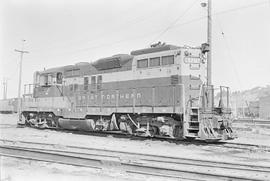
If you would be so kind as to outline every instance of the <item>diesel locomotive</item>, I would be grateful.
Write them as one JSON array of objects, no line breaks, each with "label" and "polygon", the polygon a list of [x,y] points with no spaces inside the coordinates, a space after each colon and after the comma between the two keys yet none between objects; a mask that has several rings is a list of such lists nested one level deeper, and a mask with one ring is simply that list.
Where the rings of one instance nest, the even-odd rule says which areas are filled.
[{"label": "diesel locomotive", "polygon": [[119,54],[109,57],[100,59],[91,63],[85,62],[35,72],[33,84],[25,85],[25,90],[21,103],[21,114],[18,124],[32,127],[60,129],[110,133],[115,132],[141,136],[180,139],[198,139],[208,141],[215,141],[234,138],[234,133],[231,127],[231,111],[229,101],[229,87],[220,86],[217,90],[214,86],[206,84],[207,76],[206,62],[207,60],[208,44],[203,44],[198,47],[178,46],[163,44],[157,44],[147,48],[133,51],[129,54]]}]

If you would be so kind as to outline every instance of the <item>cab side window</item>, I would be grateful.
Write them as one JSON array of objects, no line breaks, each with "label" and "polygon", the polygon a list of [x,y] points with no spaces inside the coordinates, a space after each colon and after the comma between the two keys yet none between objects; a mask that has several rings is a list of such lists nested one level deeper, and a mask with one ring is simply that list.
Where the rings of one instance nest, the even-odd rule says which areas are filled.
[{"label": "cab side window", "polygon": [[138,60],[137,63],[137,68],[147,68],[148,66],[148,59],[140,59],[142,60]]},{"label": "cab side window", "polygon": [[149,67],[153,67],[160,66],[160,57],[153,57],[155,58],[150,58],[149,65]]},{"label": "cab side window", "polygon": [[174,55],[169,55],[171,56],[162,56],[162,65],[169,65],[174,64]]}]

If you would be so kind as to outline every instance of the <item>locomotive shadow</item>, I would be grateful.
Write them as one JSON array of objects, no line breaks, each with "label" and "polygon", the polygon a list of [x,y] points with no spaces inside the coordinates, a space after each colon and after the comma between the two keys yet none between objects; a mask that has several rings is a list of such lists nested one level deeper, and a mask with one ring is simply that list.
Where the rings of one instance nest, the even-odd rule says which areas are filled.
[{"label": "locomotive shadow", "polygon": [[84,135],[102,137],[109,137],[120,138],[138,141],[148,141],[150,140],[154,142],[165,142],[174,144],[179,145],[194,145],[198,146],[211,145],[222,145],[227,143],[225,142],[220,141],[218,142],[206,142],[203,140],[193,140],[177,139],[177,140],[170,138],[165,138],[149,137],[145,137],[133,135],[122,133],[116,132],[118,133],[112,133],[114,132],[109,133],[105,133],[101,131],[90,132],[86,131],[70,130],[56,130],[57,132],[70,133],[78,135]]}]

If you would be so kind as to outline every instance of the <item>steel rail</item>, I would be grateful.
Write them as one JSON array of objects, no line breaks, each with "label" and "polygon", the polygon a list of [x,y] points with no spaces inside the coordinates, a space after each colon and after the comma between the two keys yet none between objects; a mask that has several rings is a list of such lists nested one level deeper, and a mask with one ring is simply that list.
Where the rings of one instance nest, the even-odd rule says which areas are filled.
[{"label": "steel rail", "polygon": [[255,119],[237,119],[233,120],[233,123],[248,123],[255,124],[253,123],[260,124],[267,124],[265,125],[270,124],[270,120],[266,120],[265,118],[265,120]]},{"label": "steel rail", "polygon": [[[270,167],[251,165],[241,164],[222,162],[204,160],[200,160],[184,158],[175,157],[161,156],[145,154],[132,153],[128,152],[120,152],[112,150],[112,151],[100,149],[95,149],[89,148],[88,151],[95,151],[95,153],[83,152],[71,151],[67,150],[55,149],[33,148],[18,146],[8,146],[11,148],[18,148],[28,150],[40,151],[44,151],[52,153],[60,153],[64,155],[68,154],[69,155],[81,156],[83,155],[87,157],[88,156],[103,158],[103,159],[108,158],[115,159],[119,161],[124,159],[127,158],[137,157],[136,160],[137,161],[139,155],[139,161],[146,161],[158,163],[185,165],[202,166],[208,167],[217,168],[229,169],[234,170],[234,169],[246,171],[261,172],[263,173],[268,172],[270,173]],[[108,155],[108,151],[109,153],[111,155]]]},{"label": "steel rail", "polygon": [[[244,150],[254,150],[254,148],[263,149],[264,149],[264,151],[270,152],[270,146],[264,145],[251,144],[243,143],[236,143],[224,141],[222,141],[215,143],[208,143],[201,140],[195,140],[191,141],[183,140],[177,140],[162,138],[149,138],[134,136],[124,134],[120,133],[111,133],[93,132],[87,132],[75,131],[59,130],[61,131],[70,133],[69,132],[76,134],[90,135],[97,136],[107,136],[110,134],[114,135],[121,136],[121,138],[131,138],[140,140],[149,139],[154,140],[152,141],[159,140],[165,140],[169,142],[180,144],[180,143],[185,144],[204,145],[210,146],[215,147],[213,146],[219,147],[230,148]],[[1,138],[0,140],[1,142]]]},{"label": "steel rail", "polygon": [[[27,144],[38,145],[45,146],[43,145],[49,146],[56,149],[44,149],[48,151],[56,151],[77,154],[77,153],[82,154],[90,154],[89,151],[95,151],[99,154],[103,156],[106,156],[108,152],[111,155],[118,156],[122,156],[124,155],[129,156],[133,156],[131,157],[137,156],[146,160],[160,161],[160,163],[163,159],[165,163],[166,162],[177,163],[177,161],[184,161],[182,160],[191,161],[195,161],[198,163],[208,163],[212,165],[218,166],[220,163],[225,169],[226,164],[229,168],[236,167],[236,168],[243,167],[258,168],[257,171],[261,168],[270,171],[270,165],[268,166],[261,166],[257,165],[257,166],[249,164],[242,164],[230,162],[224,162],[207,160],[199,159],[186,158],[182,157],[178,157],[163,155],[155,155],[144,153],[140,153],[124,151],[95,148],[85,147],[80,146],[64,145],[49,143],[36,142],[26,141],[14,140],[0,139],[0,142],[6,143],[8,142],[14,144],[22,143],[23,144]],[[42,150],[45,150],[40,147],[36,148],[31,147],[31,149]],[[26,149],[30,147],[27,147],[17,146],[16,147],[24,148]],[[71,149],[74,151],[70,151],[66,149]],[[76,152],[74,150],[80,150]],[[62,149],[65,148],[65,150]],[[83,152],[86,151],[88,152]]]},{"label": "steel rail", "polygon": [[[105,136],[109,135],[118,136],[122,138],[131,138],[140,140],[149,139],[154,140],[152,141],[159,140],[157,141],[163,140],[174,143],[190,144],[199,145],[207,145],[221,147],[231,148],[235,149],[248,150],[252,150],[255,148],[263,148],[264,150],[265,151],[270,152],[270,146],[265,145],[261,145],[242,143],[233,143],[226,141],[221,141],[213,143],[209,143],[199,139],[190,141],[189,140],[179,139],[168,138],[160,137],[142,137],[134,135],[129,135],[125,133],[113,132],[106,132],[108,133],[100,132],[90,132],[74,131],[64,130],[60,130],[58,131],[69,132],[76,134],[90,135],[97,136]],[[236,146],[242,146],[240,147],[234,147]]]},{"label": "steel rail", "polygon": [[[159,156],[146,154],[141,154],[126,152],[113,151],[109,150],[98,149],[94,149],[82,147],[71,147],[74,148],[88,150],[88,151],[93,150],[97,151],[97,153],[89,153],[77,152],[65,150],[48,149],[32,148],[20,147],[10,146],[9,149],[19,149],[31,151],[42,152],[59,155],[61,152],[61,155],[68,156],[79,157],[83,159],[88,158],[99,160],[99,159],[103,160],[114,159],[110,161],[121,162],[121,165],[133,164],[133,168],[137,164],[137,167],[143,164],[148,164],[150,163],[155,165],[166,164],[170,167],[177,165],[181,165],[182,166],[186,165],[194,167],[201,168],[206,167],[214,169],[216,168],[230,170],[246,171],[253,172],[257,174],[270,174],[270,167],[257,166],[251,165],[247,165],[231,163],[200,160],[189,159],[185,158],[179,158],[163,156]],[[135,162],[125,161],[120,158],[125,154],[124,156],[131,158],[135,156],[140,157],[139,162],[136,158]],[[232,177],[237,178],[229,175],[221,175],[219,174],[222,178],[226,176],[226,177],[230,178]],[[245,177],[244,179],[249,180],[249,177]],[[256,180],[256,178],[252,178],[251,180]],[[200,173],[201,174],[210,174],[208,173]],[[42,143],[38,143],[38,145],[42,145]],[[242,177],[237,177],[239,180]],[[52,144],[45,144],[48,145],[54,145]],[[217,176],[218,174],[212,174]],[[32,144],[36,144],[31,142],[30,142]],[[162,169],[167,169],[166,167]],[[188,171],[189,173],[192,171]],[[142,172],[143,170],[139,171]],[[134,172],[134,170],[131,171]]]},{"label": "steel rail", "polygon": [[[263,179],[244,177],[238,176],[234,176],[222,174],[206,173],[198,171],[192,171],[183,169],[175,168],[168,168],[161,165],[158,166],[149,164],[133,163],[128,162],[126,163],[121,162],[109,161],[110,165],[113,165],[110,163],[114,163],[113,166],[125,171],[128,173],[133,173],[145,175],[149,175],[162,177],[179,178],[177,179],[183,178],[183,174],[185,179],[190,178],[196,179],[196,177],[202,180],[217,180],[215,179],[224,180],[232,179],[235,180],[263,180]],[[43,151],[32,150],[12,147],[12,148],[1,146],[0,149],[0,154],[3,156],[21,158],[34,160],[41,161],[46,161],[77,166],[89,167],[94,168],[100,169],[104,167],[108,160],[104,160],[100,159],[85,157],[70,155],[65,155],[57,153],[54,153]]]},{"label": "steel rail", "polygon": [[[63,164],[75,166],[92,168],[101,170],[104,166],[104,164],[109,164],[106,161],[88,158],[78,157],[68,155],[64,155],[53,153],[38,151],[31,150],[19,149],[0,147],[0,154],[1,156],[18,158],[19,159],[25,159],[29,160],[46,162]],[[182,175],[178,175],[165,173],[160,173],[161,169],[153,167],[145,167],[142,169],[136,170],[133,168],[140,168],[143,166],[139,165],[122,164],[116,163],[118,164],[114,164],[114,167],[127,166],[129,167],[124,170],[128,173],[138,174],[143,175],[148,175],[162,177],[181,179],[198,180],[202,180],[200,179],[195,179],[183,177]],[[145,168],[152,169],[151,173],[150,171],[146,172]],[[112,164],[112,162],[109,162],[110,167]],[[166,170],[169,171],[169,169]]]},{"label": "steel rail", "polygon": [[[79,131],[61,130],[57,130],[58,131],[76,134],[88,135],[99,136],[107,136],[109,135],[118,136],[122,138],[128,138],[140,140],[150,139],[154,141],[159,140],[157,141],[163,140],[174,143],[179,144],[186,144],[203,145],[210,146],[214,147],[214,146],[218,147],[227,148],[237,149],[244,150],[249,150],[253,151],[255,149],[263,149],[263,151],[270,152],[270,146],[265,145],[261,145],[242,143],[236,143],[224,141],[220,141],[215,143],[208,143],[202,140],[195,140],[191,141],[185,140],[180,140],[178,139],[176,140],[168,138],[152,137],[153,138],[145,137],[140,137],[132,135],[128,135],[124,133],[114,132],[110,132],[106,133],[102,132],[91,132]],[[1,127],[2,124],[0,124],[0,129],[4,127]],[[6,126],[10,124],[4,124]],[[54,130],[56,129],[48,129],[50,130]],[[1,138],[0,140],[1,142]]]},{"label": "steel rail", "polygon": [[221,146],[224,146],[222,147],[237,149],[247,150],[247,149],[251,150],[258,149],[262,149],[267,152],[270,152],[270,146],[264,145],[249,144],[243,143],[233,143],[227,142]]}]

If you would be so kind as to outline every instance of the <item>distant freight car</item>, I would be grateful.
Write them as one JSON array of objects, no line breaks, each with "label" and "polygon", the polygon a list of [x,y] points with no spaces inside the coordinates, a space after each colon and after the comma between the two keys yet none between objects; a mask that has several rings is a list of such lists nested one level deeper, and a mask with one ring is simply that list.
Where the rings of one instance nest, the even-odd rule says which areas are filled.
[{"label": "distant freight car", "polygon": [[18,105],[17,99],[13,98],[14,99],[4,99],[0,100],[0,113],[8,114],[17,112],[17,103]]},{"label": "distant freight car", "polygon": [[229,90],[225,87],[218,88],[220,97],[218,104],[214,105],[214,87],[206,85],[206,54],[209,45],[205,44],[199,47],[181,47],[170,45],[158,44],[149,48],[133,51],[129,54],[118,54],[111,57],[100,59],[92,63],[81,63],[35,72],[34,81],[32,93],[24,95],[20,123],[29,126],[43,128],[53,128],[88,131],[123,132],[136,135],[162,137],[178,139],[193,139],[197,138],[208,141],[216,141],[222,139],[234,138],[231,126],[231,111],[229,107]]}]

